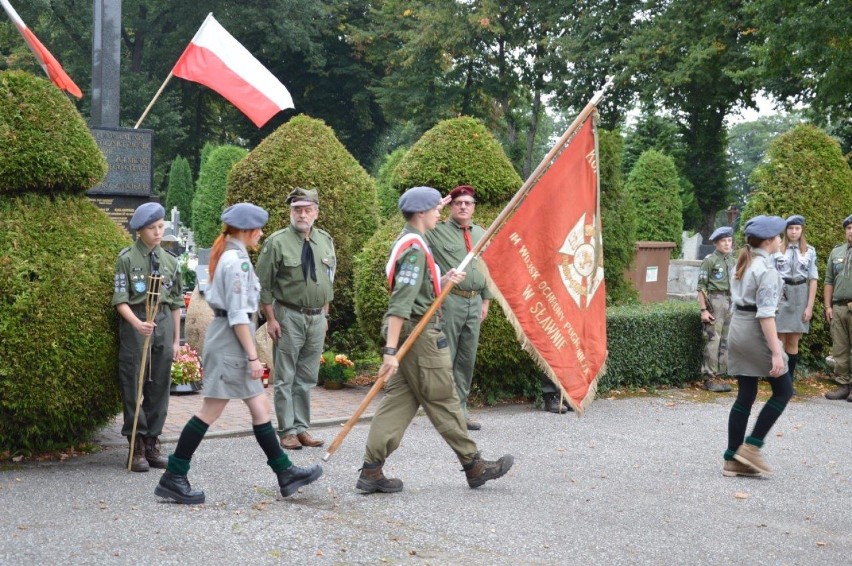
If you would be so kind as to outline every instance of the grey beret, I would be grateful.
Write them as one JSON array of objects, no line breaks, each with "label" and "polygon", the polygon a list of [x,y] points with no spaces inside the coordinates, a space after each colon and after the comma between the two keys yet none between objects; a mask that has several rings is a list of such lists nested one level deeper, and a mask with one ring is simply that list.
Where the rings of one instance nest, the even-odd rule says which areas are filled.
[{"label": "grey beret", "polygon": [[798,225],[803,226],[805,223],[805,218],[801,215],[790,215],[786,220],[786,225],[789,226],[794,225]]},{"label": "grey beret", "polygon": [[319,204],[318,194],[317,190],[309,189],[304,189],[298,187],[291,191],[285,201],[291,206],[308,206],[312,204]]},{"label": "grey beret", "polygon": [[716,229],[710,236],[709,240],[714,242],[718,239],[725,238],[733,238],[733,229],[727,226],[723,226]]},{"label": "grey beret", "polygon": [[431,187],[420,186],[410,188],[403,193],[399,199],[398,207],[403,212],[408,212],[412,213],[428,211],[434,208],[441,202],[442,198],[438,190]]},{"label": "grey beret", "polygon": [[852,224],[852,215],[849,216],[843,220],[843,225],[844,229],[850,224]]},{"label": "grey beret", "polygon": [[247,230],[262,228],[266,223],[268,219],[268,213],[262,208],[251,203],[245,202],[241,202],[233,205],[225,209],[221,215],[220,218],[223,223],[238,229]]},{"label": "grey beret", "polygon": [[776,216],[771,216],[759,215],[748,220],[745,225],[744,230],[746,236],[762,239],[766,239],[773,238],[781,234],[786,229],[786,222],[783,218]]},{"label": "grey beret", "polygon": [[141,205],[136,209],[129,223],[131,230],[139,230],[147,226],[156,221],[163,219],[165,215],[165,210],[161,204],[154,202],[149,202]]}]

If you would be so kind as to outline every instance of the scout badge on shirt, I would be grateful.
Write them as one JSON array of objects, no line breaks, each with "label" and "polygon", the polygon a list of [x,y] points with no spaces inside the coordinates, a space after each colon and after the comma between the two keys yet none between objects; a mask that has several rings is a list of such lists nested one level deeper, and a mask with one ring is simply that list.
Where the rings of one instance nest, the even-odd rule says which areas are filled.
[{"label": "scout badge on shirt", "polygon": [[719,280],[723,279],[725,270],[721,267],[717,266],[713,268],[712,275],[713,279],[718,280]]}]

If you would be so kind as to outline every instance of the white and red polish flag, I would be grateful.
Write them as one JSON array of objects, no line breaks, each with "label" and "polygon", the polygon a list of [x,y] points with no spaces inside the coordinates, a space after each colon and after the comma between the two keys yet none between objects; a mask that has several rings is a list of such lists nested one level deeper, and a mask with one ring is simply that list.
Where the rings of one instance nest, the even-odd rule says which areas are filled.
[{"label": "white and red polish flag", "polygon": [[259,128],[281,110],[294,107],[291,95],[283,84],[238,41],[217,22],[211,13],[207,17],[173,69],[173,74],[184,79],[202,84],[214,90],[240,109]]},{"label": "white and red polish flag", "polygon": [[28,45],[49,78],[58,88],[69,93],[79,99],[83,96],[81,91],[50,52],[45,47],[26,25],[15,10],[7,0],[0,0],[0,3]]}]

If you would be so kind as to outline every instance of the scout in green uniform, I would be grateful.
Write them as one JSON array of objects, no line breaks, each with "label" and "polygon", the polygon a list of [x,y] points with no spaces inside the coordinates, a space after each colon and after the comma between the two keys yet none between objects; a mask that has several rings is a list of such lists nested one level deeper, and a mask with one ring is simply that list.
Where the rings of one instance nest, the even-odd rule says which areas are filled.
[{"label": "scout in green uniform", "polygon": [[[481,324],[486,317],[493,295],[488,289],[482,261],[475,259],[468,266],[465,279],[453,288],[442,304],[442,323],[444,332],[447,337],[453,365],[453,376],[468,430],[479,430],[482,425],[469,419],[467,400],[470,391],[477,351]],[[425,234],[437,265],[445,272],[459,265],[484,234],[486,230],[472,222],[475,205],[475,189],[468,185],[460,185],[449,193],[451,210],[449,219],[438,223],[436,227]]]},{"label": "scout in green uniform", "polygon": [[356,488],[365,492],[397,492],[403,489],[402,480],[385,478],[382,469],[387,457],[397,449],[408,426],[421,405],[432,424],[455,453],[465,472],[468,484],[473,489],[505,474],[513,465],[513,456],[507,455],[494,462],[482,459],[475,443],[468,435],[452,375],[452,364],[447,340],[435,318],[415,341],[405,357],[400,361],[395,357],[398,349],[436,298],[442,283],[463,281],[466,275],[453,269],[442,277],[423,235],[438,224],[441,199],[439,191],[429,187],[413,187],[400,196],[399,207],[408,223],[393,247],[386,270],[391,288],[391,296],[383,327],[386,346],[382,348],[383,362],[380,372],[389,376],[385,395],[376,411],[369,430],[363,464]]},{"label": "scout in green uniform", "polygon": [[837,400],[846,399],[852,403],[852,363],[850,363],[850,349],[852,349],[852,214],[843,221],[846,238],[846,243],[839,245],[832,250],[828,259],[824,289],[824,302],[826,319],[830,324],[832,343],[832,353],[835,363],[834,375],[839,387],[825,394],[826,399]]},{"label": "scout in green uniform", "polygon": [[730,277],[734,267],[735,261],[732,255],[733,230],[729,227],[721,227],[714,231],[710,238],[716,247],[715,251],[704,259],[700,268],[698,283],[698,300],[700,307],[705,339],[704,358],[702,368],[705,389],[712,392],[731,392],[731,386],[719,380],[718,376],[727,372],[727,337],[731,319]]},{"label": "scout in green uniform", "polygon": [[[166,460],[159,451],[158,439],[166,419],[171,381],[171,364],[180,347],[180,309],[184,306],[182,289],[177,258],[159,245],[164,233],[164,208],[157,203],[145,203],[136,209],[130,221],[130,228],[137,232],[137,239],[134,245],[121,251],[116,262],[112,303],[119,315],[119,379],[123,401],[123,421],[122,434],[129,439],[132,434],[143,345],[147,336],[151,336],[146,372],[143,384],[143,398],[138,418],[137,435],[131,462],[131,470],[137,472],[149,471],[149,467],[166,468]],[[157,270],[162,277],[160,307],[153,322],[146,322],[146,302],[150,274]]]},{"label": "scout in green uniform", "polygon": [[336,266],[336,257],[332,237],[326,232],[313,226],[318,214],[318,191],[296,188],[286,197],[290,208],[291,222],[289,226],[272,234],[265,242],[258,258],[256,271],[261,285],[261,307],[267,320],[267,333],[274,342],[274,401],[282,447],[293,450],[324,445],[323,441],[312,437],[308,431],[310,424],[310,394],[317,381],[326,332],[328,328],[327,317],[329,304],[333,297],[333,283]]}]

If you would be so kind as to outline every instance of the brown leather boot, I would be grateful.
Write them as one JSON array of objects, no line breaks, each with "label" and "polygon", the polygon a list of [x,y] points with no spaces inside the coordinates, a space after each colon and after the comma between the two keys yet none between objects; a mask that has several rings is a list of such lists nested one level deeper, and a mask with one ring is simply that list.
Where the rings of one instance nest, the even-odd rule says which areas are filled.
[{"label": "brown leather boot", "polygon": [[733,458],[742,463],[767,476],[772,474],[772,470],[762,456],[760,449],[756,446],[743,443],[737,450]]},{"label": "brown leather boot", "polygon": [[[133,453],[131,459],[131,471],[136,472],[147,472],[150,468],[149,464],[145,457],[145,451],[144,440],[141,435],[137,435],[136,440],[133,445]],[[130,440],[128,437],[128,443]]]},{"label": "brown leather boot", "polygon": [[147,462],[151,468],[166,469],[168,463],[167,458],[163,456],[159,448],[159,441],[157,437],[144,437],[144,443],[145,449],[144,454]]},{"label": "brown leather boot", "polygon": [[377,491],[385,493],[394,493],[403,490],[403,482],[395,478],[386,478],[383,473],[382,468],[383,464],[370,464],[364,463],[360,475],[356,484],[356,488],[367,493],[373,493]]},{"label": "brown leather boot", "polygon": [[471,488],[475,488],[479,487],[490,480],[499,478],[509,471],[513,464],[513,456],[509,455],[505,455],[496,461],[483,460],[479,452],[474,457],[473,461],[463,467],[468,483]]}]

